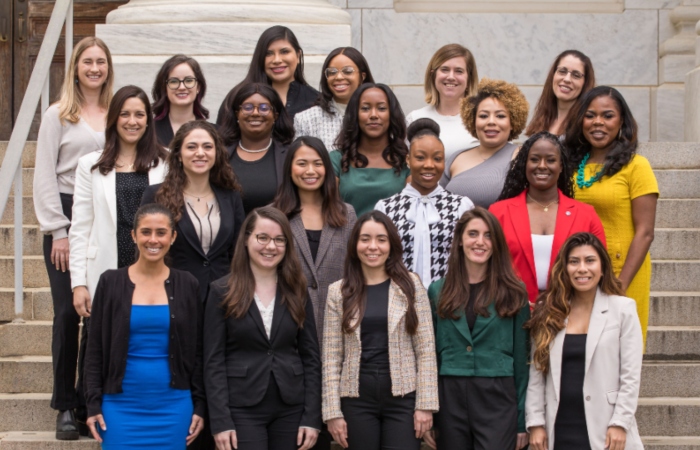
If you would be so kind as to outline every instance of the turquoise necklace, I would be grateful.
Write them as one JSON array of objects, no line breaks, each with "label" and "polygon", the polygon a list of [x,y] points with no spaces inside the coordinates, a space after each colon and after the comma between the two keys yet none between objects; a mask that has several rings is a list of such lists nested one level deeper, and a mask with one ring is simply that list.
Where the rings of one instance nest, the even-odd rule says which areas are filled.
[{"label": "turquoise necklace", "polygon": [[590,157],[591,153],[590,152],[585,155],[583,159],[579,165],[576,178],[576,182],[579,189],[588,188],[602,177],[603,173],[603,168],[597,172],[594,176],[587,180],[585,180],[585,166]]}]

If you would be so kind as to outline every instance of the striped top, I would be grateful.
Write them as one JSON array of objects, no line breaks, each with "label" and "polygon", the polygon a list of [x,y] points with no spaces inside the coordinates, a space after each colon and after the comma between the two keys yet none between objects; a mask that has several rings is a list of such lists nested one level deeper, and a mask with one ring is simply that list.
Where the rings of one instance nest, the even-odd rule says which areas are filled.
[{"label": "striped top", "polygon": [[504,147],[482,163],[472,168],[459,173],[451,178],[450,173],[450,168],[457,157],[463,153],[473,149],[467,149],[453,154],[447,159],[444,173],[439,184],[444,187],[448,192],[467,197],[477,206],[481,206],[488,209],[491,205],[496,202],[503,188],[506,177],[509,170],[513,154],[517,146],[508,142]]}]

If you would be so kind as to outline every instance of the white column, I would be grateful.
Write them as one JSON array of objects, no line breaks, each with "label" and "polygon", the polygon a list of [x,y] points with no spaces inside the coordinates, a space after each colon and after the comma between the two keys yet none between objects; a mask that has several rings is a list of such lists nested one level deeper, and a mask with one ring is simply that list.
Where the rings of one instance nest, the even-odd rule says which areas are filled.
[{"label": "white column", "polygon": [[700,20],[695,27],[696,34],[695,53],[695,68],[686,75],[685,80],[685,96],[686,100],[685,104],[684,125],[684,140],[687,142],[700,142],[700,35]]}]

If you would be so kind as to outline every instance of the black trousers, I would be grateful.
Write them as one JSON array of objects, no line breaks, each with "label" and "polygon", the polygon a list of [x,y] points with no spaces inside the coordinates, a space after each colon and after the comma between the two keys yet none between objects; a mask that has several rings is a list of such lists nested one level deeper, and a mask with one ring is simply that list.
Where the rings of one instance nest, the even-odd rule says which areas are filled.
[{"label": "black trousers", "polygon": [[391,390],[391,379],[388,365],[383,367],[372,365],[362,365],[360,370],[359,385],[359,398],[341,397],[341,408],[347,426],[349,450],[420,450],[421,441],[415,437],[414,418],[414,412],[416,399],[415,391],[402,397],[394,397]]},{"label": "black trousers", "polygon": [[434,423],[436,429],[438,450],[510,450],[515,448],[517,436],[517,396],[513,377],[470,377],[440,376],[438,381],[440,410],[435,416]]}]

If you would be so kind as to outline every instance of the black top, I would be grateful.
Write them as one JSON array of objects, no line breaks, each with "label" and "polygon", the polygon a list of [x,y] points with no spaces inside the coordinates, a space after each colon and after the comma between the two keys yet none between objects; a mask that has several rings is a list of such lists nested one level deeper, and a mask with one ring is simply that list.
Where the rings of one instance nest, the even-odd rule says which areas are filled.
[{"label": "black top", "polygon": [[174,132],[168,116],[167,114],[163,119],[159,120],[154,120],[153,123],[155,127],[158,143],[164,147],[169,148],[172,140],[174,136]]},{"label": "black top", "polygon": [[[126,371],[132,301],[135,286],[128,276],[128,267],[108,271],[102,274],[98,283],[92,305],[90,327],[84,366],[88,416],[102,414],[102,395],[122,393],[122,381]],[[172,268],[165,284],[170,314],[170,326],[169,363],[171,374],[171,388],[191,391],[195,414],[204,417],[206,406],[203,386],[202,359],[202,303],[198,299],[198,282],[192,275]]]},{"label": "black top", "polygon": [[135,247],[131,233],[135,214],[139,207],[143,193],[149,185],[149,178],[148,173],[128,172],[116,172],[116,179],[117,233],[118,268],[124,267],[133,264],[135,256]]},{"label": "black top", "polygon": [[307,239],[312,256],[315,263],[319,247],[321,238],[322,230],[308,230],[307,228],[306,233]]},{"label": "black top", "polygon": [[262,158],[256,161],[245,161],[240,158],[236,149],[234,148],[230,161],[233,169],[243,190],[243,207],[246,215],[255,208],[265,206],[271,203],[276,195],[278,183],[275,165],[274,155],[272,149],[268,150]]},{"label": "black top", "polygon": [[389,290],[391,279],[387,279],[385,282],[375,285],[370,285],[366,286],[367,299],[366,304],[365,313],[361,323],[361,363],[366,364],[389,365],[388,340],[388,312]]},{"label": "black top", "polygon": [[583,385],[585,372],[586,334],[566,334],[563,346],[562,359],[559,407],[555,421],[555,434],[554,450],[591,450],[588,434],[585,415]]},{"label": "black top", "polygon": [[470,284],[470,289],[468,303],[465,312],[465,317],[470,330],[472,332],[476,321],[477,315],[474,310],[474,306],[475,302],[483,288],[484,283],[483,281],[475,284]]}]

